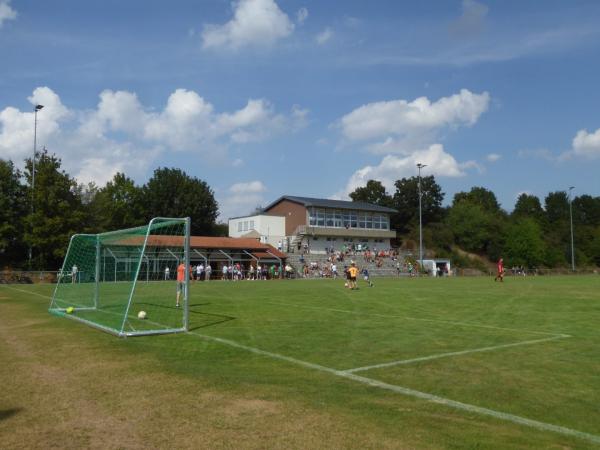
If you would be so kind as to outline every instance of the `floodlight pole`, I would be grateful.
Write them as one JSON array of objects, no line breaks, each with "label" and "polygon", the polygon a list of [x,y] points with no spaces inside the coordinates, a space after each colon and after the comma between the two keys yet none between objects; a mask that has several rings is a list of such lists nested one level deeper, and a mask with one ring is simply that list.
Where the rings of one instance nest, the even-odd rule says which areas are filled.
[{"label": "floodlight pole", "polygon": [[572,271],[575,272],[575,268],[574,247],[574,238],[573,227],[572,204],[572,190],[576,187],[572,186],[570,187],[569,188],[569,193],[568,195],[569,199],[570,221],[571,246],[571,259]]},{"label": "floodlight pole", "polygon": [[[32,171],[32,177],[31,188],[32,192],[31,197],[31,211],[33,217],[34,209],[34,200],[35,178],[35,168],[37,145],[37,112],[45,107],[41,104],[37,104],[34,108],[34,143],[33,148]],[[29,249],[28,260],[29,268],[31,271],[32,253],[32,246],[30,243]]]},{"label": "floodlight pole", "polygon": [[427,166],[421,163],[417,163],[418,173],[418,185],[419,207],[419,247],[420,273],[423,268],[423,253],[422,232],[422,202],[421,179],[421,169]]}]

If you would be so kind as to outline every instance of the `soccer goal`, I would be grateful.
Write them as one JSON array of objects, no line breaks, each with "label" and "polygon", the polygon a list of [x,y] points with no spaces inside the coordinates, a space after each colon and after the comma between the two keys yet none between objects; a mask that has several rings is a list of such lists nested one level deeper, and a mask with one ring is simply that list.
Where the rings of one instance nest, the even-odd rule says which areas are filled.
[{"label": "soccer goal", "polygon": [[[190,254],[190,218],[154,218],[145,226],[96,234],[77,234],[72,236],[57,282],[49,309],[51,313],[83,322],[89,325],[119,336],[132,336],[181,332],[188,329],[188,305]],[[178,266],[185,281],[177,281]]]}]

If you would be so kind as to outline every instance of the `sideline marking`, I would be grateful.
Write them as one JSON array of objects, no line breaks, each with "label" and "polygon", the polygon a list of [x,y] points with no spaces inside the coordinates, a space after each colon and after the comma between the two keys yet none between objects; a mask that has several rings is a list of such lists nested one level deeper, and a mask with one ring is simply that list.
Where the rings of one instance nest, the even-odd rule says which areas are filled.
[{"label": "sideline marking", "polygon": [[390,384],[344,371],[340,371],[335,369],[252,347],[247,346],[231,340],[205,335],[191,331],[187,333],[203,339],[245,350],[255,354],[261,355],[330,374],[367,385],[391,391],[411,397],[422,399],[460,410],[479,414],[545,431],[550,431],[567,436],[576,437],[593,443],[600,444],[600,436],[556,425],[535,420],[474,405],[464,403],[404,387]]},{"label": "sideline marking", "polygon": [[[460,402],[397,385],[393,385],[369,378],[304,361],[271,352],[248,346],[226,339],[205,335],[191,331],[186,333],[207,340],[216,342],[253,353],[323,372],[371,386],[387,390],[408,396],[429,401],[460,410],[479,414],[545,431],[549,431],[568,436],[579,438],[593,443],[600,444],[600,436],[560,426],[534,420],[511,414]],[[14,288],[9,288],[32,294],[34,292],[24,291]],[[43,297],[50,298],[41,294],[35,294]]]},{"label": "sideline marking", "polygon": [[367,312],[353,311],[334,308],[327,308],[287,303],[274,302],[270,301],[262,301],[265,303],[282,306],[289,306],[301,308],[330,311],[358,315],[375,316],[388,318],[392,317],[410,320],[434,322],[441,323],[445,323],[453,325],[501,330],[508,331],[515,331],[519,332],[567,338],[572,336],[567,334],[555,333],[521,329],[510,328],[464,322],[458,322],[439,319],[417,318],[417,317],[388,314],[371,313]]},{"label": "sideline marking", "polygon": [[421,357],[378,364],[343,370],[346,373],[353,373],[361,371],[365,371],[373,369],[389,367],[414,363],[416,362],[427,361],[446,357],[463,355],[473,353],[483,352],[519,346],[523,345],[527,345],[545,342],[566,338],[568,336],[556,336],[542,339],[532,340],[486,347],[474,349],[444,353]]}]

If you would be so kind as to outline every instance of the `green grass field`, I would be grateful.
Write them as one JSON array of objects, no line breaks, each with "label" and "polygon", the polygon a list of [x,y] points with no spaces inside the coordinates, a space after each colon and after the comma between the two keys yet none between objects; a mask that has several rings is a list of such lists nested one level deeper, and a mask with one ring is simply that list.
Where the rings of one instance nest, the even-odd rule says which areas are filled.
[{"label": "green grass field", "polygon": [[[71,320],[47,314],[52,285],[0,285],[0,380],[4,393],[0,398],[0,441],[5,448],[350,448],[600,448],[600,276],[508,278],[502,285],[486,278],[418,279],[381,279],[370,289],[362,282],[358,291],[345,290],[340,280],[193,283],[190,298],[190,333],[184,334],[120,339]],[[150,322],[172,316],[175,299],[174,283],[146,284]]]}]

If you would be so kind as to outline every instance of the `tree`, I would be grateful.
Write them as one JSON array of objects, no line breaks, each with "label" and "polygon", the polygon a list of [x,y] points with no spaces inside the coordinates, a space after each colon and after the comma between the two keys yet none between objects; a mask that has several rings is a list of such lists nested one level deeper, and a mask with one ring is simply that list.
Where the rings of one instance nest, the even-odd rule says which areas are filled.
[{"label": "tree", "polygon": [[[405,233],[418,225],[419,212],[418,177],[404,178],[395,182],[396,191],[393,196],[392,201],[392,207],[399,212],[392,216],[392,223],[399,232]],[[438,222],[442,219],[444,210],[441,205],[445,194],[442,191],[440,185],[436,183],[434,176],[421,177],[422,207],[422,221],[424,225],[433,222]]]},{"label": "tree", "polygon": [[19,266],[24,262],[26,253],[26,248],[23,242],[23,217],[26,215],[27,207],[31,203],[27,201],[25,187],[20,183],[21,174],[14,166],[12,161],[0,160],[0,267],[10,264]]},{"label": "tree", "polygon": [[392,203],[392,197],[387,193],[385,188],[380,181],[374,180],[368,180],[366,186],[356,188],[353,192],[349,194],[350,198],[354,201],[360,201],[387,207],[391,207]]},{"label": "tree", "polygon": [[544,218],[544,211],[541,205],[539,198],[533,195],[529,195],[523,192],[518,198],[513,211],[511,215],[515,218],[525,218],[527,217],[536,220],[536,222],[541,223]]},{"label": "tree", "polygon": [[[34,199],[34,212],[26,215],[24,240],[27,245],[32,247],[32,268],[42,269],[59,268],[65,255],[70,237],[74,234],[83,232],[85,227],[85,215],[77,183],[67,173],[61,170],[61,160],[54,155],[49,155],[45,149],[38,157],[36,168]],[[26,179],[31,187],[32,160],[26,159]],[[29,188],[28,197],[31,196],[31,188]]]},{"label": "tree", "polygon": [[467,201],[472,204],[478,205],[485,211],[495,213],[500,211],[500,206],[493,192],[482,187],[472,187],[469,192],[462,192],[456,193],[453,200],[453,204],[464,201]]},{"label": "tree", "polygon": [[189,176],[179,169],[171,168],[157,168],[148,182],[143,186],[141,203],[146,222],[155,217],[191,217],[191,233],[195,235],[212,235],[216,218],[218,214],[218,206],[213,193],[207,183],[194,177]]},{"label": "tree", "polygon": [[550,224],[555,224],[561,222],[565,222],[569,221],[569,201],[567,193],[563,191],[556,191],[547,195],[545,199],[545,210],[547,219]]},{"label": "tree", "polygon": [[134,181],[122,173],[117,173],[105,186],[97,191],[90,202],[89,207],[91,214],[95,219],[94,224],[96,228],[95,232],[114,230],[128,228],[145,224],[147,221],[142,212],[141,197],[141,189],[135,185]]},{"label": "tree", "polygon": [[548,194],[545,199],[545,218],[544,229],[546,244],[548,251],[547,264],[552,267],[566,265],[570,258],[570,207],[567,193],[563,191],[557,191]]},{"label": "tree", "polygon": [[507,215],[501,208],[493,192],[481,187],[474,187],[468,192],[460,192],[455,195],[449,213],[449,223],[457,239],[457,243],[467,250],[483,254],[494,261],[501,256],[505,237],[505,226],[507,222]]},{"label": "tree", "polygon": [[524,266],[529,268],[538,267],[543,264],[546,251],[541,226],[532,218],[522,218],[509,226],[505,246],[505,254],[508,265]]}]

